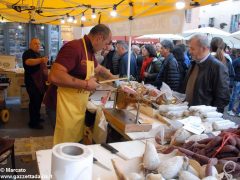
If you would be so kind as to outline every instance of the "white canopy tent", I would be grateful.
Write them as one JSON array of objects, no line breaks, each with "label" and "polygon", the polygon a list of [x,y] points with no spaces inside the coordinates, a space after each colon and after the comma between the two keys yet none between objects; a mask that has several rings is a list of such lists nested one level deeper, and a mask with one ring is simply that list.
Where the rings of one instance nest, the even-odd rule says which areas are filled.
[{"label": "white canopy tent", "polygon": [[146,35],[140,36],[134,39],[163,39],[178,40],[184,40],[185,38],[183,36],[175,34],[150,34]]}]

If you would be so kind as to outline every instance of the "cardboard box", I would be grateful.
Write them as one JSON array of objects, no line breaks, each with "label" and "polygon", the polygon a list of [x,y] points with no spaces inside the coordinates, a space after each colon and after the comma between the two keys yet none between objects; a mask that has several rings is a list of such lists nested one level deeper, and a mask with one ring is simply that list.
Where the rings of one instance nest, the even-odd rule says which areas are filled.
[{"label": "cardboard box", "polygon": [[9,69],[15,69],[16,65],[16,57],[14,56],[4,55],[0,55],[0,68]]}]

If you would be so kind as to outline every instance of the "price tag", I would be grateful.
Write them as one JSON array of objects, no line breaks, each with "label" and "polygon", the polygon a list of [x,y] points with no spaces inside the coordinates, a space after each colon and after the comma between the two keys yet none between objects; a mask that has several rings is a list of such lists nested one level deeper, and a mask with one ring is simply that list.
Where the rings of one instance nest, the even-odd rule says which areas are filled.
[{"label": "price tag", "polygon": [[202,123],[201,118],[197,116],[191,116],[189,117],[181,120],[177,120],[180,122],[184,125],[183,128],[189,131],[190,132],[191,132],[198,135],[202,134],[202,133],[205,129],[205,128]]}]

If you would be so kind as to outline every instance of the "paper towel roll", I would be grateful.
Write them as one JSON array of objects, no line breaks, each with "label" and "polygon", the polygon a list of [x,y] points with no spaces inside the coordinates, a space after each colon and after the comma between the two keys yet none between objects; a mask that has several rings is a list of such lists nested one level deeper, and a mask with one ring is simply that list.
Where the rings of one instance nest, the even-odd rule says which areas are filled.
[{"label": "paper towel roll", "polygon": [[93,155],[93,151],[86,146],[78,143],[61,143],[63,144],[58,144],[53,147],[52,154],[52,161],[51,168],[52,180],[92,180]]}]

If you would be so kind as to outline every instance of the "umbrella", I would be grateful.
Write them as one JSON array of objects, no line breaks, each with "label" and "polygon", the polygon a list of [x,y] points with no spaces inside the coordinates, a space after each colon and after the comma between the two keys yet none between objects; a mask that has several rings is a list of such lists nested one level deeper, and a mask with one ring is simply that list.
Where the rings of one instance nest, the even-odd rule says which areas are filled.
[{"label": "umbrella", "polygon": [[240,40],[240,31],[238,31],[233,33],[229,36],[236,38]]},{"label": "umbrella", "polygon": [[[223,39],[223,40],[229,47],[234,48],[240,48],[240,39],[236,38],[229,33],[219,29],[211,27],[205,27],[201,28],[195,29],[185,31],[183,32],[183,36],[184,36],[186,40],[188,40],[194,35],[200,33],[207,34],[210,41],[214,37],[219,37]],[[240,37],[240,32],[239,35]]]},{"label": "umbrella", "polygon": [[229,47],[234,48],[240,49],[240,38],[232,37],[233,36],[229,36],[227,37],[222,37],[223,40]]},{"label": "umbrella", "polygon": [[187,35],[187,39],[190,36],[195,35],[193,34],[201,33],[209,35],[213,37],[225,37],[230,36],[230,33],[224,31],[216,28],[210,27],[205,27],[201,28],[195,29],[184,31],[183,34],[185,38]]},{"label": "umbrella", "polygon": [[172,34],[150,34],[146,35],[140,36],[134,39],[163,39],[178,40],[184,40],[184,37],[180,35]]}]

